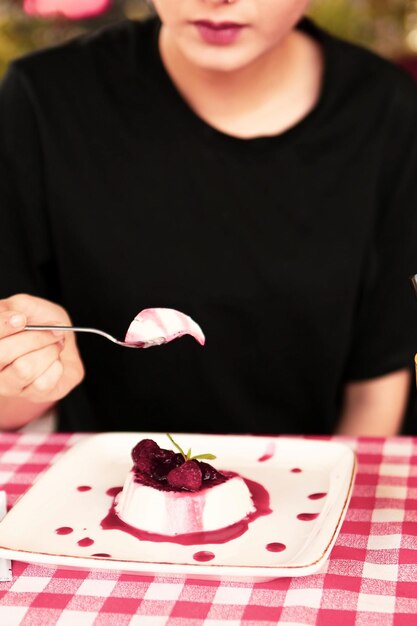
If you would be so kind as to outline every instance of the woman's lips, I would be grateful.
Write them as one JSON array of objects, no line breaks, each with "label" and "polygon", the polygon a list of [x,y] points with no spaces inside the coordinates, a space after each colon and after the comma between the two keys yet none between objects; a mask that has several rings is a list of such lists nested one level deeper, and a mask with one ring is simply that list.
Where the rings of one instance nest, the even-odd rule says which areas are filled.
[{"label": "woman's lips", "polygon": [[244,25],[231,22],[213,22],[205,20],[194,21],[193,23],[202,39],[207,43],[217,45],[228,45],[235,41],[244,27]]}]

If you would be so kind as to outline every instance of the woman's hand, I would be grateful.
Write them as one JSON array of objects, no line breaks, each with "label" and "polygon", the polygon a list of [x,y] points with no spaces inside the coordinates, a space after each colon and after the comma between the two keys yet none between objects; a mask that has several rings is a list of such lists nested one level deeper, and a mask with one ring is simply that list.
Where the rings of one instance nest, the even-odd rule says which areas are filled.
[{"label": "woman's hand", "polygon": [[83,380],[84,368],[78,351],[74,334],[61,331],[24,331],[25,324],[42,325],[70,325],[71,321],[65,309],[47,300],[24,294],[18,294],[0,301],[0,428],[16,428],[40,416],[57,401],[65,396]]}]

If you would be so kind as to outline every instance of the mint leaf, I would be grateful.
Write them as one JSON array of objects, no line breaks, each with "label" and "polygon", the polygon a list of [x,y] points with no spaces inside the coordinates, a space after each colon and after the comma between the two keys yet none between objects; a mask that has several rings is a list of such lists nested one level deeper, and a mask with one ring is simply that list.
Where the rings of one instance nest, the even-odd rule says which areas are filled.
[{"label": "mint leaf", "polygon": [[177,444],[169,433],[166,433],[166,435],[170,440],[176,449],[180,452],[183,457],[185,461],[202,459],[211,460],[216,459],[215,455],[207,453],[192,456],[192,451],[190,447],[186,454],[181,447]]}]

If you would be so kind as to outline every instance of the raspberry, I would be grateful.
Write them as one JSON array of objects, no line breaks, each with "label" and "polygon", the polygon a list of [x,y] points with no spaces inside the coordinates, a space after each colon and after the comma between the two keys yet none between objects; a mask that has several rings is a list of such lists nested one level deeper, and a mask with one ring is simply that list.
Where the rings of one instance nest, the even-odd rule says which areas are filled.
[{"label": "raspberry", "polygon": [[218,484],[226,481],[228,479],[224,475],[215,469],[214,467],[207,463],[200,461],[199,463],[202,473],[202,480],[211,484]]},{"label": "raspberry", "polygon": [[133,448],[132,453],[132,459],[136,465],[138,459],[143,457],[147,458],[151,458],[157,455],[160,450],[160,448],[157,443],[150,439],[143,439]]},{"label": "raspberry", "polygon": [[139,471],[142,473],[150,474],[151,473],[153,469],[155,464],[155,460],[153,458],[149,457],[140,457],[140,456],[136,458],[135,465],[135,470]]},{"label": "raspberry", "polygon": [[156,455],[157,458],[159,463],[168,464],[166,463],[171,463],[176,454],[174,451],[166,449],[160,448]]},{"label": "raspberry", "polygon": [[197,461],[190,460],[175,468],[170,471],[167,476],[167,480],[170,486],[179,489],[191,491],[196,491],[200,489],[202,484],[202,473]]},{"label": "raspberry", "polygon": [[166,457],[162,460],[158,459],[153,465],[151,473],[151,476],[157,480],[160,481],[166,482],[168,473],[172,470],[184,463],[184,457],[180,454],[172,453],[171,457]]}]

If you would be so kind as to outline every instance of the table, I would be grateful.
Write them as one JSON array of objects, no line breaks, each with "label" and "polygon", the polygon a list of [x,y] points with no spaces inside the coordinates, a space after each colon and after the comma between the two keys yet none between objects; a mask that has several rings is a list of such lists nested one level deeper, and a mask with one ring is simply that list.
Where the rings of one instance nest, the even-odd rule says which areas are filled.
[{"label": "table", "polygon": [[[81,626],[100,625],[123,626],[270,626],[277,624],[331,626],[414,626],[417,622],[417,439],[405,437],[360,439],[335,438],[355,447],[358,455],[358,472],[350,506],[340,534],[329,559],[320,573],[305,577],[284,578],[265,583],[239,583],[130,575],[112,572],[84,571],[49,568],[13,562],[13,581],[0,584],[0,625],[5,626]],[[0,488],[7,490],[9,506],[28,489],[35,479],[67,449],[85,435],[73,434],[20,434],[2,433],[0,437]]]}]

